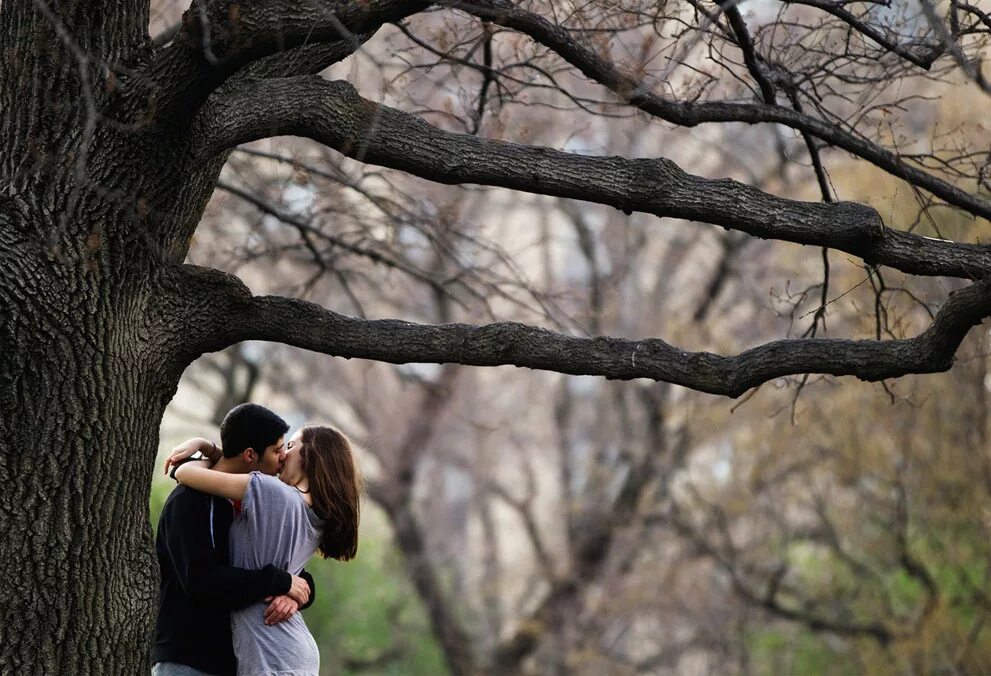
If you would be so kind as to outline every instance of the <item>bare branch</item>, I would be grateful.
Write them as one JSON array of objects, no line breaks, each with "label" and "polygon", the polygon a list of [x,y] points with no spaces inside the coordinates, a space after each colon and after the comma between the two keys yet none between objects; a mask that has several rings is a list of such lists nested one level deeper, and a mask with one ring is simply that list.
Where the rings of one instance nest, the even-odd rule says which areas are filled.
[{"label": "bare branch", "polygon": [[935,8],[930,0],[919,0],[926,18],[934,32],[938,35],[941,42],[967,77],[974,81],[985,94],[991,95],[991,82],[984,76],[981,58],[975,59],[965,55],[955,36],[938,15]]},{"label": "bare branch", "polygon": [[893,175],[931,192],[949,203],[966,209],[976,215],[991,219],[991,204],[988,200],[959,188],[919,168],[906,163],[895,153],[837,125],[782,106],[760,103],[710,102],[683,102],[670,100],[649,91],[647,84],[621,71],[618,67],[575,40],[568,30],[507,0],[476,0],[471,2],[450,2],[444,4],[527,35],[555,52],[591,79],[612,91],[624,101],[654,116],[672,123],[689,127],[711,122],[776,123],[810,134],[832,145],[853,153]]},{"label": "bare branch", "polygon": [[[172,124],[186,120],[197,111],[210,94],[232,75],[251,63],[300,48],[317,44],[343,42],[344,46],[329,53],[342,58],[357,49],[361,43],[385,23],[397,20],[426,8],[427,3],[395,0],[206,0],[195,2],[184,15],[182,26],[172,40],[136,78],[136,83],[153,87],[156,111],[160,119]],[[325,67],[331,63],[324,52],[318,60]]]},{"label": "bare branch", "polygon": [[332,246],[365,258],[373,262],[399,271],[427,285],[440,293],[447,293],[442,280],[435,279],[422,270],[396,256],[390,255],[369,247],[346,241],[262,198],[242,188],[224,181],[218,181],[217,187],[247,202],[263,213],[273,217],[297,230],[310,248],[316,262],[323,263],[323,256],[312,248],[309,237],[316,237]]},{"label": "bare branch", "polygon": [[474,183],[606,204],[629,213],[633,211],[711,223],[758,237],[838,249],[871,262],[915,274],[982,278],[991,268],[991,247],[930,238],[885,227],[875,209],[853,202],[809,203],[780,198],[730,179],[708,179],[688,174],[670,160],[588,156],[441,131],[413,115],[363,99],[350,83],[309,77],[248,81],[200,117],[204,159],[239,144],[276,135],[290,134],[310,137],[358,161],[390,167],[445,184]]},{"label": "bare branch", "polygon": [[854,30],[860,33],[880,46],[919,67],[925,70],[929,70],[936,59],[943,54],[945,50],[943,46],[938,44],[913,45],[903,45],[891,40],[882,32],[845,8],[846,3],[829,0],[785,0],[788,4],[803,5],[816,8],[840,19]]},{"label": "bare branch", "polygon": [[621,380],[644,378],[681,385],[699,391],[735,397],[767,381],[787,375],[810,373],[855,376],[868,382],[915,373],[945,372],[968,330],[991,313],[991,287],[983,281],[951,294],[928,329],[914,338],[885,341],[807,338],[773,341],[733,356],[682,351],[659,339],[630,340],[610,337],[585,338],[570,336],[511,321],[479,326],[464,324],[424,325],[398,320],[366,320],[345,316],[306,301],[276,296],[254,297],[235,276],[192,266],[182,266],[181,292],[204,300],[211,317],[212,329],[200,328],[189,336],[190,348],[196,352],[214,351],[244,340],[275,341],[335,356],[376,360],[391,363],[455,363],[478,366],[512,365],[576,375],[598,375]]}]

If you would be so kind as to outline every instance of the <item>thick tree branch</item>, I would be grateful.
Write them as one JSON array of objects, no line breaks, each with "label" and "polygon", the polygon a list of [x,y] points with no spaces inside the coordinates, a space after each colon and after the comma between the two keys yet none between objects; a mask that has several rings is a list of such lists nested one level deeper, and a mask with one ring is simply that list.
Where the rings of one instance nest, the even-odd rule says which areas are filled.
[{"label": "thick tree branch", "polygon": [[275,341],[335,356],[397,363],[455,363],[478,366],[512,365],[576,375],[596,375],[623,380],[645,378],[677,384],[700,391],[736,397],[755,386],[782,376],[807,373],[851,375],[867,381],[948,370],[961,342],[971,328],[991,313],[991,284],[981,281],[951,295],[927,330],[913,338],[896,340],[792,339],[771,342],[730,357],[706,352],[684,352],[659,339],[632,340],[606,337],[587,338],[571,336],[510,321],[480,326],[464,324],[424,325],[398,320],[366,320],[345,316],[306,301],[278,296],[253,297],[237,278],[215,271],[185,265],[177,289],[195,308],[210,315],[211,329],[198,324],[188,331],[191,355],[214,351],[245,340]]},{"label": "thick tree branch", "polygon": [[372,37],[374,33],[353,34],[351,39],[341,40],[334,42],[305,44],[294,49],[272,55],[251,63],[243,68],[224,85],[236,86],[242,78],[257,77],[286,77],[295,75],[316,74],[345,59],[356,51]]},{"label": "thick tree branch", "polygon": [[[301,4],[292,2],[218,0],[194,4],[187,14],[181,31],[145,72],[145,77],[163,89],[155,95],[159,117],[173,122],[185,119],[180,111],[196,111],[209,94],[234,73],[250,62],[315,43],[342,41],[359,44],[358,33],[366,38],[386,22],[395,21],[425,9],[430,3],[393,0],[309,0]],[[443,2],[438,4],[463,10],[495,24],[522,32],[560,55],[589,78],[605,86],[633,106],[662,119],[687,127],[709,122],[777,123],[805,132],[845,150],[976,215],[991,218],[991,203],[902,160],[897,154],[839,126],[775,104],[718,102],[686,103],[669,100],[647,91],[644,84],[575,40],[568,30],[505,0],[484,0],[475,2]]]},{"label": "thick tree branch", "polygon": [[875,210],[853,202],[809,203],[780,198],[730,179],[711,180],[687,174],[670,160],[588,156],[441,131],[415,116],[362,99],[350,83],[309,77],[245,81],[199,118],[203,158],[219,154],[241,143],[283,134],[307,136],[360,161],[390,167],[445,184],[475,183],[605,204],[624,210],[711,223],[758,237],[839,249],[871,263],[889,266],[912,274],[983,278],[991,268],[991,247],[934,239],[886,228]]},{"label": "thick tree branch", "polygon": [[343,42],[351,47],[330,51],[331,56],[347,56],[385,23],[399,20],[426,7],[428,3],[405,0],[197,0],[184,15],[182,26],[172,40],[140,74],[139,79],[151,83],[156,90],[155,101],[159,118],[170,123],[182,122],[196,112],[209,95],[231,76],[249,64],[303,47],[307,62],[315,59],[325,67],[329,64],[326,53],[312,52],[312,45]]},{"label": "thick tree branch", "polygon": [[522,33],[552,50],[592,80],[604,86],[631,105],[668,122],[689,127],[711,122],[776,123],[810,134],[834,146],[844,149],[890,173],[932,193],[949,203],[963,208],[975,215],[991,218],[991,202],[957,187],[919,168],[906,163],[895,153],[837,125],[785,107],[762,103],[703,102],[699,103],[674,101],[650,92],[646,83],[621,71],[618,67],[575,40],[568,30],[507,0],[474,0],[469,2],[453,0],[443,4]]}]

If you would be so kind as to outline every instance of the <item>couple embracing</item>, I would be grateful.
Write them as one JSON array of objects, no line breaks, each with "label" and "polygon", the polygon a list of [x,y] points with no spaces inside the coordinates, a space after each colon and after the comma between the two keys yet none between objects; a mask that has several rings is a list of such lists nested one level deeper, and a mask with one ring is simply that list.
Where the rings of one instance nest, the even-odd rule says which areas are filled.
[{"label": "couple embracing", "polygon": [[[289,427],[276,413],[254,403],[233,408],[221,425],[221,446],[204,439],[191,439],[175,449],[164,467],[179,482],[162,509],[156,544],[161,573],[161,596],[152,657],[154,676],[318,676],[319,651],[298,610],[311,604],[315,593],[312,578],[301,569],[314,552],[346,562],[356,556],[361,482],[347,437],[331,427],[306,426],[285,442]],[[190,459],[199,452],[203,459]]]}]

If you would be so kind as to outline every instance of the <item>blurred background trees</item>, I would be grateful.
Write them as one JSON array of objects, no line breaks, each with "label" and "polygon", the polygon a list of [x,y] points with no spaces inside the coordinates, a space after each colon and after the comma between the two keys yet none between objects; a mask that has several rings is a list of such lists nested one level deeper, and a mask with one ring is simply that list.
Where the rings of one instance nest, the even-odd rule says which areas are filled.
[{"label": "blurred background trees", "polygon": [[[987,441],[987,337],[980,328],[968,336],[950,372],[874,384],[818,376],[775,379],[734,402],[646,380],[626,383],[532,371],[350,362],[276,345],[247,343],[204,357],[188,370],[163,426],[162,451],[194,433],[211,435],[230,406],[248,399],[272,406],[294,424],[327,420],[356,441],[370,487],[359,555],[352,565],[313,561],[319,600],[306,614],[329,674],[970,674],[991,672],[987,615],[991,609],[991,459]],[[847,256],[750,238],[738,232],[565,200],[476,187],[447,187],[352,161],[311,142],[282,138],[243,146],[231,157],[189,260],[237,273],[257,292],[299,296],[354,315],[434,323],[518,320],[580,335],[653,336],[726,355],[779,337],[867,335],[890,340],[919,333],[958,279],[915,278]],[[979,60],[991,22],[982,3],[756,2],[738,4],[624,2],[532,3],[627,69],[683,101],[787,99],[798,113],[811,115],[963,190],[988,198],[987,94]],[[948,207],[946,200],[786,126],[730,123],[678,127],[616,102],[556,56],[514,31],[465,13],[437,10],[383,29],[374,42],[331,70],[368,96],[419,114],[441,128],[601,155],[668,156],[692,173],[740,180],[772,193],[801,199],[864,201],[891,224],[939,239],[983,243],[991,233],[987,219]],[[166,37],[183,7],[163,1],[155,22]],[[172,485],[155,479],[152,520]]]}]

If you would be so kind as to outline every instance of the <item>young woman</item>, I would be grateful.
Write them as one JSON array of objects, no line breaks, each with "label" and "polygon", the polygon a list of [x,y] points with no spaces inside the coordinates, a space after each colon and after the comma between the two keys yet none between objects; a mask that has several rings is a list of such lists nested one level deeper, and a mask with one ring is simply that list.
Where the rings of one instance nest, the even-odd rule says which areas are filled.
[{"label": "young woman", "polygon": [[[296,433],[288,443],[284,462],[279,479],[259,472],[233,474],[211,470],[208,461],[186,463],[176,470],[175,477],[181,483],[198,490],[240,502],[240,513],[235,519],[230,530],[231,566],[256,569],[270,564],[296,575],[316,550],[324,557],[347,561],[354,558],[357,548],[361,483],[347,437],[331,427],[307,426]],[[264,623],[265,604],[259,603],[232,613],[232,631],[239,676],[285,673],[294,676],[317,676],[319,669],[319,651],[300,613],[274,626]]]}]

